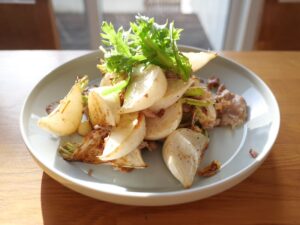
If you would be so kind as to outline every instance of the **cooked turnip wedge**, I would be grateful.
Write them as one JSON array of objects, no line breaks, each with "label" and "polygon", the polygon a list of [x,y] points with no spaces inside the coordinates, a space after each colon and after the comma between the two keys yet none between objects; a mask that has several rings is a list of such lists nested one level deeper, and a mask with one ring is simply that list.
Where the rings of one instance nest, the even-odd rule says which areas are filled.
[{"label": "cooked turnip wedge", "polygon": [[132,113],[128,114],[125,114],[120,117],[120,120],[119,124],[115,127],[113,127],[109,136],[105,143],[105,147],[104,151],[105,151],[107,155],[107,152],[115,150],[118,146],[120,146],[123,141],[131,134],[138,121],[138,113]]},{"label": "cooked turnip wedge", "polygon": [[90,131],[91,133],[92,129],[90,122],[86,120],[87,121],[82,121],[79,126],[77,131],[79,135],[84,136],[86,136]]},{"label": "cooked turnip wedge", "polygon": [[167,79],[168,86],[165,95],[160,99],[153,105],[149,108],[152,111],[157,112],[161,109],[165,109],[172,105],[181,98],[187,89],[193,84],[194,80],[195,79],[191,78],[187,81],[186,82],[180,79],[179,79],[169,78],[171,79]]},{"label": "cooked turnip wedge", "polygon": [[124,99],[124,103],[120,111],[122,113],[126,113],[139,111],[148,108],[163,97],[167,89],[167,81],[164,73],[160,67],[154,65],[150,65],[145,68],[144,66],[140,66],[134,69],[130,82],[125,93]]},{"label": "cooked turnip wedge", "polygon": [[182,52],[182,54],[186,56],[189,60],[191,65],[192,65],[192,71],[194,72],[200,69],[217,56],[217,54],[213,52],[196,52],[198,53],[192,52]]},{"label": "cooked turnip wedge", "polygon": [[82,91],[86,86],[88,82],[87,75],[82,78],[77,80],[69,92],[64,99],[62,99],[56,109],[54,109],[48,116],[40,118],[38,122],[38,126],[56,135],[60,136],[64,136],[69,135],[76,132],[81,122],[83,107]]},{"label": "cooked turnip wedge", "polygon": [[163,159],[171,173],[181,182],[184,188],[188,188],[192,185],[202,154],[208,143],[208,138],[201,133],[185,128],[181,128],[171,133],[166,140],[163,146]]},{"label": "cooked turnip wedge", "polygon": [[98,88],[92,89],[88,96],[88,103],[89,117],[91,121],[94,126],[96,125],[107,126],[109,125],[114,126],[119,122],[120,116],[119,112],[120,106],[120,99],[118,93],[112,93],[108,95],[102,95],[101,92],[107,87],[100,87]]},{"label": "cooked turnip wedge", "polygon": [[143,141],[146,133],[146,127],[144,115],[141,113],[133,113],[129,114],[125,114],[121,116],[120,122],[117,127],[113,127],[111,133],[107,139],[103,153],[100,157],[101,160],[106,161],[114,160],[122,157],[128,154],[137,148],[139,144]]},{"label": "cooked turnip wedge", "polygon": [[121,158],[115,160],[110,163],[115,167],[120,168],[134,168],[138,169],[140,168],[144,168],[147,166],[142,157],[141,152],[139,149],[135,149],[127,155],[126,155]]},{"label": "cooked turnip wedge", "polygon": [[180,122],[182,118],[182,105],[180,101],[177,102],[166,109],[163,115],[164,116],[153,118],[146,117],[146,135],[145,139],[150,140],[158,140],[166,137],[176,129],[180,123]]},{"label": "cooked turnip wedge", "polygon": [[113,77],[111,74],[105,74],[102,78],[100,82],[100,87],[107,86],[108,86],[112,85],[112,81]]}]

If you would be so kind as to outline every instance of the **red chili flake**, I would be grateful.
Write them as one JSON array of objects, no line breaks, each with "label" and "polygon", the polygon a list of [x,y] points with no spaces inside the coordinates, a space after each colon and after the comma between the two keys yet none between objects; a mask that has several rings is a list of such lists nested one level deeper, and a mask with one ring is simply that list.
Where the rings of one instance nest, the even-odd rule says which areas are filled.
[{"label": "red chili flake", "polygon": [[250,154],[252,158],[256,158],[258,156],[258,152],[253,149],[251,149],[249,150],[249,154]]}]

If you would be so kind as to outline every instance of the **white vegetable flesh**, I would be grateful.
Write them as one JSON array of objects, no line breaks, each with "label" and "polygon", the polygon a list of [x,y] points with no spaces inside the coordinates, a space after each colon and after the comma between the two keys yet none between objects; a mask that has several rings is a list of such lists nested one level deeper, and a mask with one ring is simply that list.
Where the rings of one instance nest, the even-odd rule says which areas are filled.
[{"label": "white vegetable flesh", "polygon": [[81,122],[78,128],[78,131],[77,131],[79,135],[84,136],[86,136],[90,131],[91,133],[92,128],[89,122],[90,121],[84,121],[82,122]]},{"label": "white vegetable flesh", "polygon": [[109,86],[113,85],[112,84],[112,82],[113,76],[110,74],[105,74],[102,78],[100,82],[100,87]]},{"label": "white vegetable flesh", "polygon": [[167,78],[167,90],[164,96],[158,100],[155,104],[150,107],[149,109],[155,112],[157,112],[162,109],[165,109],[172,105],[180,99],[189,87],[193,84],[194,80],[195,79],[191,78],[187,81],[186,82],[180,79],[173,78],[169,78],[168,80]]},{"label": "white vegetable flesh", "polygon": [[163,116],[154,118],[147,118],[146,116],[146,135],[145,139],[150,140],[157,140],[162,139],[166,137],[176,129],[180,123],[182,118],[182,105],[180,101],[178,101],[178,102],[172,105],[165,110]]},{"label": "white vegetable flesh", "polygon": [[199,132],[194,131],[190,129],[185,128],[181,128],[171,133],[166,140],[163,146],[163,158],[165,163],[170,171],[174,176],[177,179],[181,182],[184,188],[189,188],[192,184],[200,162],[201,156],[204,150],[208,144],[208,138]]},{"label": "white vegetable flesh", "polygon": [[61,100],[57,108],[47,116],[41,118],[38,122],[38,126],[58,136],[64,136],[72,134],[76,132],[81,122],[83,107],[82,90],[80,82],[76,82],[73,86],[65,98]]},{"label": "white vegetable flesh", "polygon": [[150,65],[146,67],[146,68],[142,66],[138,66],[132,73],[130,82],[126,90],[124,97],[124,103],[120,111],[122,113],[126,113],[139,111],[145,109],[149,107],[159,100],[165,95],[167,88],[167,80],[164,73],[160,67],[154,65]]},{"label": "white vegetable flesh", "polygon": [[192,71],[194,72],[197,71],[206,65],[206,64],[217,56],[217,54],[213,52],[182,52],[182,54],[186,56],[189,60],[192,67]]},{"label": "white vegetable flesh", "polygon": [[101,95],[102,91],[107,87],[100,87],[91,90],[88,96],[88,103],[89,117],[93,125],[109,126],[114,126],[119,122],[120,118],[119,110],[120,108],[120,98],[118,94],[119,93],[112,93],[108,95]]},{"label": "white vegetable flesh", "polygon": [[126,155],[121,158],[115,160],[111,162],[112,165],[116,167],[123,168],[133,168],[137,169],[144,168],[147,166],[143,159],[141,154],[141,150],[137,149],[133,150],[133,151]]},{"label": "white vegetable flesh", "polygon": [[132,113],[130,114],[126,114],[122,115],[120,119],[120,123],[115,127],[113,127],[111,132],[105,143],[105,145],[103,153],[100,157],[101,160],[106,161],[114,160],[122,157],[126,155],[135,150],[138,146],[143,140],[145,136],[146,132],[146,126],[145,119],[142,113]]}]

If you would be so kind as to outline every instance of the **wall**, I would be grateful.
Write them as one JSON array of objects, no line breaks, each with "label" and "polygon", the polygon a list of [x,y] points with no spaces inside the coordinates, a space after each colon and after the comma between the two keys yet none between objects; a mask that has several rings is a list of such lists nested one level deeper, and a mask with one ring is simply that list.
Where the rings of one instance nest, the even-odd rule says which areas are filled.
[{"label": "wall", "polygon": [[[223,49],[224,45],[224,40],[226,32],[228,12],[230,7],[230,0],[181,0],[181,11],[184,13],[196,13],[198,16],[214,50],[219,50]],[[142,12],[144,8],[144,0],[88,0],[89,1],[98,1],[98,6],[99,12],[135,12]],[[56,12],[65,12],[84,13],[84,1],[88,1],[86,0],[52,0],[54,7]]]},{"label": "wall", "polygon": [[86,0],[52,0],[52,3],[55,10],[55,12],[62,13],[66,12],[75,13],[84,13],[84,1]]},{"label": "wall", "polygon": [[230,3],[230,0],[191,0],[191,9],[197,14],[208,37],[212,45],[215,50],[221,50],[223,47],[227,24],[227,20]]},{"label": "wall", "polygon": [[[97,1],[98,3],[98,8],[103,12],[142,12],[144,7],[144,1],[142,0],[87,0],[90,1]],[[52,0],[53,4],[54,7],[56,12],[63,12],[80,13],[84,13],[84,1],[88,1],[86,0]]]},{"label": "wall", "polygon": [[103,11],[106,12],[131,12],[135,13],[138,12],[142,12],[144,8],[144,1],[142,0],[101,0],[101,3],[103,7]]}]

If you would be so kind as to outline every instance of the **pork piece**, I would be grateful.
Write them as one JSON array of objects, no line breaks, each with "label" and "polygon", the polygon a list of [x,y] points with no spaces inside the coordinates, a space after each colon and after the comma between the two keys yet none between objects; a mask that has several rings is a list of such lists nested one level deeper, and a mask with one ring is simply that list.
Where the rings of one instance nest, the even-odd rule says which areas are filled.
[{"label": "pork piece", "polygon": [[221,84],[218,86],[217,93],[219,96],[226,88],[224,84]]},{"label": "pork piece", "polygon": [[218,123],[217,125],[222,126],[228,126],[235,127],[240,125],[243,124],[247,117],[247,106],[245,101],[243,97],[231,92],[227,89],[226,89],[224,85],[220,85],[218,89],[217,93],[215,97],[216,101],[215,107],[217,111]]},{"label": "pork piece", "polygon": [[212,77],[208,79],[207,86],[208,89],[211,90],[214,88],[218,88],[220,84],[220,79],[216,77]]},{"label": "pork piece", "polygon": [[217,125],[218,125],[218,121],[217,114],[215,107],[212,105],[210,105],[206,107],[201,109],[202,113],[200,113],[199,117],[199,121],[202,127],[202,128],[207,129],[211,129]]}]

